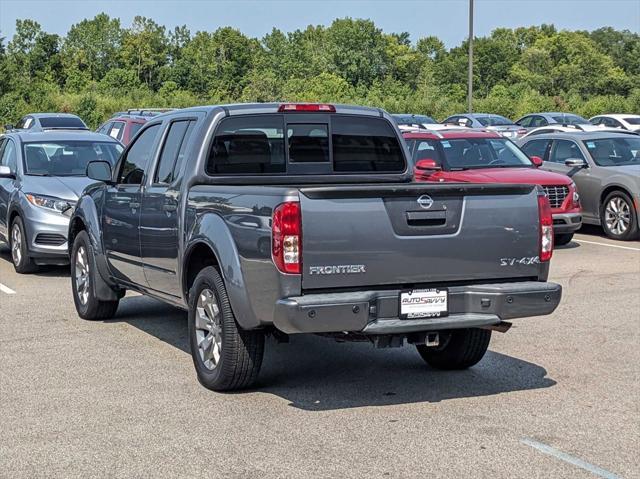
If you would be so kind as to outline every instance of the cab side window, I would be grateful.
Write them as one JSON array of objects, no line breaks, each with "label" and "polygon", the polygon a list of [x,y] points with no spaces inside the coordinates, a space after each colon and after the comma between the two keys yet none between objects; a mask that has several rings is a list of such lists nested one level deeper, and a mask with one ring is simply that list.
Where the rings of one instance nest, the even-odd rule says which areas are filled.
[{"label": "cab side window", "polygon": [[196,121],[183,120],[172,122],[169,127],[155,174],[153,184],[170,184],[175,180],[178,172],[184,159],[185,152],[189,137]]},{"label": "cab side window", "polygon": [[549,160],[550,161],[555,163],[564,164],[565,160],[570,159],[581,159],[586,162],[585,158],[577,144],[575,142],[568,140],[556,140],[551,153]]},{"label": "cab side window", "polygon": [[156,137],[160,129],[160,124],[156,124],[149,127],[138,136],[127,152],[122,164],[118,178],[118,183],[125,184],[141,184],[143,180],[145,169],[154,152],[153,148],[155,144]]}]

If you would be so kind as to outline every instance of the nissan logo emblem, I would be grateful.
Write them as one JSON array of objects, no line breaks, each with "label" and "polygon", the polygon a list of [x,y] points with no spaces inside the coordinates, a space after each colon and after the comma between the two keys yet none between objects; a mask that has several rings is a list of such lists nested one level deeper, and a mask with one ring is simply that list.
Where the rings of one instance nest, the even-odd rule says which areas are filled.
[{"label": "nissan logo emblem", "polygon": [[429,209],[433,205],[434,201],[429,195],[422,195],[417,199],[417,203],[424,209]]}]

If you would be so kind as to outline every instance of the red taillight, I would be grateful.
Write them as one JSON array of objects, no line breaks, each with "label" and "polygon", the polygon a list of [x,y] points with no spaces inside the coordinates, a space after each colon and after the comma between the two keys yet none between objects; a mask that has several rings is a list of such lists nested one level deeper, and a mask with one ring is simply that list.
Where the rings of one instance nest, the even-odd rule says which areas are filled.
[{"label": "red taillight", "polygon": [[300,204],[297,202],[286,202],[279,205],[274,209],[272,225],[272,254],[275,265],[281,272],[291,274],[300,274],[302,270],[302,229]]},{"label": "red taillight", "polygon": [[552,258],[554,237],[553,236],[553,219],[550,205],[547,197],[541,194],[538,198],[539,219],[540,227],[540,248],[539,255],[540,261],[548,261]]},{"label": "red taillight", "polygon": [[336,111],[335,106],[328,104],[323,104],[288,103],[279,105],[278,112],[314,112],[335,113]]}]

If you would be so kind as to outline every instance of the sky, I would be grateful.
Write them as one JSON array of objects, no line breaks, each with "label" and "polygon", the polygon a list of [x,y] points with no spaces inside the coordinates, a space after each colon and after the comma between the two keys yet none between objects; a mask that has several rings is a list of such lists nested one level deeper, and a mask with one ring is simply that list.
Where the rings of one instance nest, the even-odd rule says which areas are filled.
[{"label": "sky", "polygon": [[[466,36],[468,28],[468,0],[234,0],[0,0],[0,35],[9,38],[15,33],[15,19],[33,19],[40,23],[45,31],[64,35],[73,24],[102,12],[114,17],[119,17],[123,26],[129,26],[136,15],[147,16],[170,29],[185,24],[193,32],[200,30],[212,31],[222,26],[231,26],[250,36],[260,38],[275,27],[283,31],[303,29],[308,25],[329,25],[336,17],[369,18],[387,33],[408,31],[414,43],[418,38],[431,35],[439,37],[447,47],[457,46]],[[553,23],[560,29],[591,30],[606,26],[640,32],[640,0],[475,0],[474,26],[476,36],[485,36],[498,27],[515,27]]]}]

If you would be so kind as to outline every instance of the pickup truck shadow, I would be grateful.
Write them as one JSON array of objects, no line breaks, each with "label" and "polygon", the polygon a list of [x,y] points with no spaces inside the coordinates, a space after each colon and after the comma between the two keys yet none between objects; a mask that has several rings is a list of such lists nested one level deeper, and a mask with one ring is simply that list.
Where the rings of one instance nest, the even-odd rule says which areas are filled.
[{"label": "pickup truck shadow", "polygon": [[[437,402],[457,398],[487,396],[508,392],[552,387],[556,383],[541,366],[503,354],[490,351],[478,365],[466,371],[438,371],[427,366],[412,346],[395,349],[375,349],[370,343],[338,343],[332,339],[306,335],[292,337],[290,343],[280,344],[271,339],[267,340],[264,362],[255,391],[277,395],[289,401],[291,406],[310,411],[315,411],[424,402]],[[189,354],[186,313],[144,297],[124,298],[113,322],[125,322]]]}]

